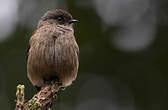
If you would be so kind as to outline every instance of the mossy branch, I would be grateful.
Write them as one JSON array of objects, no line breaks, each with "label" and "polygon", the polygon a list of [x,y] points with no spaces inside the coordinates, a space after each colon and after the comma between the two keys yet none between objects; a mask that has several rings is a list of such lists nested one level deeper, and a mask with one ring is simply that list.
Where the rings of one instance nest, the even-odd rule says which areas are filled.
[{"label": "mossy branch", "polygon": [[61,86],[58,82],[54,82],[56,83],[52,83],[51,85],[46,85],[45,87],[41,88],[41,90],[36,94],[28,101],[25,104],[24,101],[24,85],[19,85],[17,86],[16,97],[17,97],[15,110],[45,110],[49,109],[52,105],[52,103],[54,100],[55,98],[56,100],[56,96]]}]

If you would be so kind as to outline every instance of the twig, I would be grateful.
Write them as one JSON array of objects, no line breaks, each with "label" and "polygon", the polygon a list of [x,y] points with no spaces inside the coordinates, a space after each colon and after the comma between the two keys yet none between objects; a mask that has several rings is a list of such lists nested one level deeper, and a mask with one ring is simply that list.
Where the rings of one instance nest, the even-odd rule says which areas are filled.
[{"label": "twig", "polygon": [[16,95],[17,99],[16,102],[16,106],[15,110],[21,110],[23,108],[24,100],[24,85],[18,85],[17,88]]},{"label": "twig", "polygon": [[46,85],[45,87],[41,88],[41,89],[38,93],[33,96],[33,98],[32,98],[24,104],[24,85],[19,85],[17,86],[16,97],[17,97],[16,106],[15,110],[46,110],[52,106],[52,103],[54,99],[55,99],[58,92],[61,86],[60,83],[56,82],[54,83],[53,83],[50,85]]}]

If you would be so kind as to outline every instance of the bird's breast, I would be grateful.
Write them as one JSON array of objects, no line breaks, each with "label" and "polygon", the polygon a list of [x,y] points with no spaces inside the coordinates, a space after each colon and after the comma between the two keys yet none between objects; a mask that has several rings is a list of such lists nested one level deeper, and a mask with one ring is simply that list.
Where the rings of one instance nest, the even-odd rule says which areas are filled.
[{"label": "bird's breast", "polygon": [[76,65],[77,59],[78,58],[77,55],[76,51],[74,47],[74,42],[71,38],[61,37],[56,38],[55,36],[51,36],[50,38],[43,40],[45,41],[40,42],[38,46],[37,47],[38,51],[37,56],[39,60],[39,63],[42,65],[41,68],[48,68],[53,71],[60,71],[58,72],[65,71],[70,71]]}]

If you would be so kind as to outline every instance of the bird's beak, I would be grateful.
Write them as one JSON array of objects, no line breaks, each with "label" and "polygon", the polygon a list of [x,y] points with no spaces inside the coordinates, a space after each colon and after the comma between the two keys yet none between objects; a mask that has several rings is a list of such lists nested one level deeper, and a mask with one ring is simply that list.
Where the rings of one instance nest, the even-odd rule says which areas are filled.
[{"label": "bird's beak", "polygon": [[69,19],[69,24],[74,23],[79,21],[75,19],[71,19],[70,21]]}]

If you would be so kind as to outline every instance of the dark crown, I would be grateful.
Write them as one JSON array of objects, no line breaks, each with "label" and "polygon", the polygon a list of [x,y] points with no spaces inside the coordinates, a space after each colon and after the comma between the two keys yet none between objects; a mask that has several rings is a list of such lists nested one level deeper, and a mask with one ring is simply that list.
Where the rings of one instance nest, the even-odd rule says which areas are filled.
[{"label": "dark crown", "polygon": [[52,10],[48,11],[42,16],[41,20],[46,21],[44,20],[53,19],[57,19],[57,17],[64,17],[64,18],[69,20],[72,19],[71,13],[70,15],[69,13],[65,11],[60,9],[55,9],[57,10]]}]

